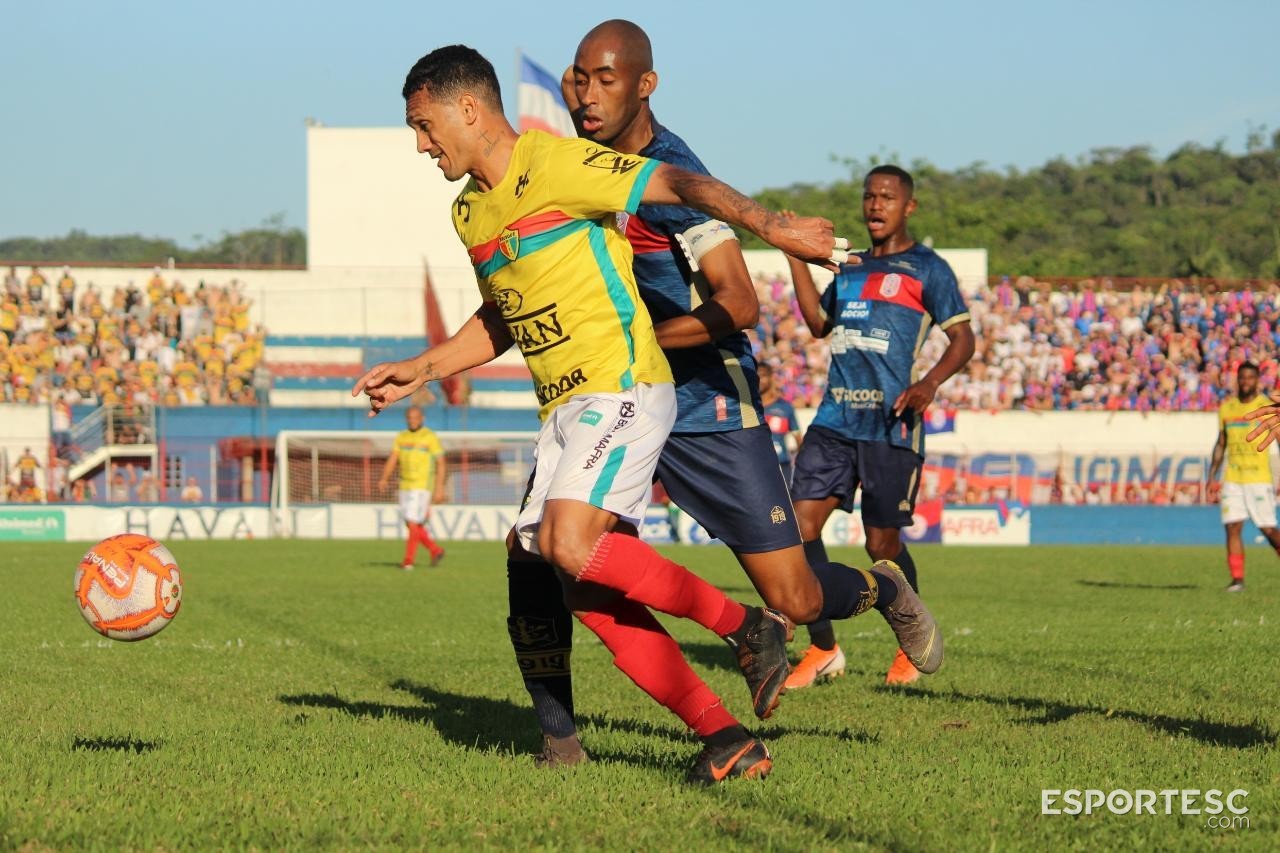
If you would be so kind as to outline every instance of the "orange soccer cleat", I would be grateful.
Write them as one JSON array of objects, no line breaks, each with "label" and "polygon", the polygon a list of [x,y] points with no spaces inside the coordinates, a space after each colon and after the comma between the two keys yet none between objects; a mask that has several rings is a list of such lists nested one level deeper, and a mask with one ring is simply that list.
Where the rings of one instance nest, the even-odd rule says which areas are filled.
[{"label": "orange soccer cleat", "polygon": [[885,685],[904,685],[912,683],[919,679],[921,673],[912,663],[903,651],[899,649],[885,679]]},{"label": "orange soccer cleat", "polygon": [[844,654],[838,645],[829,651],[811,645],[806,650],[802,659],[795,667],[785,684],[788,690],[801,689],[843,675],[845,671],[846,661]]}]

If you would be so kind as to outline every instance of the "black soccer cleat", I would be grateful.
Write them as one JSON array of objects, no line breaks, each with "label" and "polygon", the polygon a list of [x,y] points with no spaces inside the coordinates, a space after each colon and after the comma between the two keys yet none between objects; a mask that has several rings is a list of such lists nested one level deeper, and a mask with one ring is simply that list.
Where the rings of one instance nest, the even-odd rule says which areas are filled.
[{"label": "black soccer cleat", "polygon": [[687,776],[688,782],[710,785],[735,777],[761,779],[768,775],[772,768],[772,758],[765,744],[757,738],[748,735],[746,739],[724,746],[706,746],[696,759]]},{"label": "black soccer cleat", "polygon": [[789,663],[786,648],[786,620],[779,612],[767,608],[747,607],[747,615],[742,627],[723,638],[733,648],[752,697],[754,714],[764,720],[772,714],[785,690],[785,683],[789,673]]}]

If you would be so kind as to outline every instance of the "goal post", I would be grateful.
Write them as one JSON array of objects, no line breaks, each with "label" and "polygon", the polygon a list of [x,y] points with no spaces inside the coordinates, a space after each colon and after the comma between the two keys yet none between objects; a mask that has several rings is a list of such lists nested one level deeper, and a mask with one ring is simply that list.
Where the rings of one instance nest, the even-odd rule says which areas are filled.
[{"label": "goal post", "polygon": [[[385,490],[378,487],[381,471],[393,447],[396,431],[361,431],[285,430],[277,434],[271,504],[274,535],[287,537],[300,534],[301,518],[315,518],[308,510],[323,511],[330,520],[334,506],[395,507],[399,480],[393,475]],[[524,431],[438,431],[446,458],[446,503],[450,505],[518,507],[532,468],[536,433]]]}]

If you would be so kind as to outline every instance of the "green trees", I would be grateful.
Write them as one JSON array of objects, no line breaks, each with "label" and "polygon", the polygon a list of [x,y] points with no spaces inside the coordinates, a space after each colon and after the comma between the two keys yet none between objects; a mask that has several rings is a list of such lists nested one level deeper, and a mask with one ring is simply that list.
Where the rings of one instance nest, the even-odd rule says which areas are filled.
[{"label": "green trees", "polygon": [[300,229],[285,227],[284,214],[280,213],[267,218],[259,227],[238,232],[226,232],[218,239],[193,248],[183,248],[171,239],[148,238],[137,235],[93,236],[79,230],[73,230],[64,237],[48,239],[16,238],[0,240],[0,260],[45,263],[67,262],[166,265],[170,258],[182,264],[255,265],[302,265],[306,263],[306,236]]},{"label": "green trees", "polygon": [[[988,248],[991,272],[1040,276],[1197,276],[1222,279],[1280,278],[1280,131],[1267,142],[1261,129],[1253,129],[1243,154],[1229,153],[1221,143],[1212,147],[1187,144],[1161,160],[1147,147],[1097,149],[1073,162],[1058,158],[1030,171],[992,169],[982,162],[949,172],[922,160],[906,165],[916,179],[920,207],[912,222],[916,238],[932,237],[936,246]],[[845,160],[851,178],[825,186],[801,185],[763,191],[756,198],[767,206],[829,216],[836,223],[838,233],[866,239],[861,218],[861,177],[883,157],[867,161]]]}]

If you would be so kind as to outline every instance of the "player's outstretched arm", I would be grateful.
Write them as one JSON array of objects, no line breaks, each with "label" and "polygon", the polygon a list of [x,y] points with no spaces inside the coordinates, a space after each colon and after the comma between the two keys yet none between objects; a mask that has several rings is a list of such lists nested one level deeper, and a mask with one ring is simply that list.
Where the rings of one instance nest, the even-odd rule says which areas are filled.
[{"label": "player's outstretched arm", "polygon": [[975,339],[970,322],[956,322],[944,330],[948,338],[948,345],[941,358],[921,379],[904,390],[896,400],[893,409],[895,415],[901,415],[908,407],[921,415],[933,400],[940,385],[968,363],[975,351]]},{"label": "player's outstretched arm", "polygon": [[442,379],[491,361],[511,347],[513,343],[496,304],[485,302],[454,335],[439,345],[409,359],[378,364],[361,377],[352,389],[353,398],[363,392],[368,396],[370,405],[369,417],[373,417],[393,403],[410,395],[427,382]]},{"label": "player's outstretched arm", "polygon": [[835,237],[833,222],[821,217],[790,217],[767,209],[720,181],[710,176],[691,172],[663,163],[656,168],[646,185],[641,201],[647,204],[677,204],[695,208],[717,219],[746,229],[786,253],[835,271],[839,264],[848,262],[848,240]]},{"label": "player's outstretched arm", "polygon": [[[1272,395],[1272,403],[1245,414],[1247,420],[1259,421],[1246,436],[1246,441],[1251,442],[1258,438],[1262,439],[1256,447],[1257,451],[1264,452],[1275,442],[1280,438],[1280,394]],[[1225,433],[1222,440],[1225,447]]]},{"label": "player's outstretched arm", "polygon": [[821,304],[821,300],[807,263],[788,254],[787,258],[798,306],[811,334],[818,338],[826,337],[831,332],[832,324]]},{"label": "player's outstretched arm", "polygon": [[[759,302],[737,240],[731,239],[717,246],[698,259],[698,267],[710,290],[711,298],[697,306],[690,313],[663,321],[653,328],[662,349],[680,349],[715,342],[735,332],[754,327],[759,319]],[[727,231],[722,223],[718,226]]]}]

